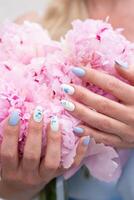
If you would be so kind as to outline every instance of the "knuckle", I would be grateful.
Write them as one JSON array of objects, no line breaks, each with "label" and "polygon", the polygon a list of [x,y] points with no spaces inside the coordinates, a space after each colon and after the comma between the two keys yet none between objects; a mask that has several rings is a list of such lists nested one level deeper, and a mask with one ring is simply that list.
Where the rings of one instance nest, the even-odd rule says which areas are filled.
[{"label": "knuckle", "polygon": [[[86,112],[86,110],[82,107],[84,106],[79,105],[77,106],[78,108],[75,113],[75,116],[78,117],[79,115],[79,117],[82,121],[89,120],[86,118],[85,120],[85,116],[89,115],[88,114],[88,112]],[[87,111],[88,111],[88,110],[87,109]]]},{"label": "knuckle", "polygon": [[8,182],[13,182],[11,183],[16,182],[17,182],[17,179],[16,174],[13,173],[9,171],[10,172],[3,173],[2,178],[4,180]]},{"label": "knuckle", "polygon": [[58,162],[48,161],[45,163],[45,168],[49,171],[56,171],[58,169],[59,165],[59,163]]},{"label": "knuckle", "polygon": [[82,99],[84,101],[85,98],[86,100],[86,94],[83,89],[82,90],[80,86],[78,86],[76,87],[77,95],[76,93],[76,98],[80,100]]},{"label": "knuckle", "polygon": [[108,101],[104,100],[100,100],[97,102],[98,110],[99,111],[105,112],[109,109],[109,105]]},{"label": "knuckle", "polygon": [[15,155],[15,153],[11,151],[7,151],[9,152],[1,152],[1,160],[6,160],[9,161],[7,160],[14,161]]},{"label": "knuckle", "polygon": [[110,138],[104,135],[101,137],[101,142],[106,145],[111,145],[111,141]]},{"label": "knuckle", "polygon": [[58,142],[59,144],[61,142],[61,138],[62,138],[61,134],[50,134],[50,138],[51,140],[54,144]]},{"label": "knuckle", "polygon": [[33,154],[32,150],[30,153],[30,151],[26,153],[24,159],[29,162],[32,163],[36,162],[38,159],[38,158],[35,154],[34,152]]},{"label": "knuckle", "polygon": [[120,85],[119,84],[118,80],[115,80],[117,79],[113,77],[107,81],[107,87],[110,93],[111,92],[112,93],[113,92],[118,88],[119,88]]},{"label": "knuckle", "polygon": [[119,138],[114,138],[114,136],[112,137],[109,135],[103,135],[102,138],[102,143],[108,146],[116,147],[120,147],[119,146],[121,142],[121,139]]},{"label": "knuckle", "polygon": [[42,125],[39,123],[31,122],[29,128],[29,132],[31,132],[37,134],[35,133],[41,132],[42,128]]},{"label": "knuckle", "polygon": [[106,120],[108,119],[102,119],[104,120],[99,120],[97,124],[98,128],[103,131],[109,130],[111,127],[111,125],[110,121]]},{"label": "knuckle", "polygon": [[79,107],[79,112],[78,110],[79,117],[80,115],[82,120],[83,119],[85,118],[85,113],[83,108],[81,107]]},{"label": "knuckle", "polygon": [[89,93],[90,95],[90,91],[88,90],[89,89],[83,88],[79,86],[78,89],[77,95],[76,98],[77,99],[81,102],[82,102],[88,103],[89,101],[88,100],[90,97]]}]

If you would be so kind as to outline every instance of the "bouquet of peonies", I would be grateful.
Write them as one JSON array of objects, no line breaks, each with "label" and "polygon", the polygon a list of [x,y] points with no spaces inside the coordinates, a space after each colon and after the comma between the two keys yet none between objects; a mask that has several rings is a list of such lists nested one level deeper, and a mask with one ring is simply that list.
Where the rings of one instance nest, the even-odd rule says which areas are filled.
[{"label": "bouquet of peonies", "polygon": [[[61,84],[65,83],[67,84],[72,83],[81,85],[96,93],[107,97],[117,101],[114,97],[93,85],[85,84],[71,72],[71,68],[75,66],[80,66],[91,67],[97,70],[106,72],[121,79],[114,69],[115,61],[116,60],[130,64],[133,62],[134,54],[134,45],[127,40],[121,34],[121,29],[115,30],[106,22],[98,20],[87,20],[83,22],[79,20],[73,22],[73,29],[69,31],[60,42],[53,41],[45,30],[39,25],[34,23],[26,22],[22,25],[17,25],[7,21],[0,26],[0,73],[1,77],[0,82],[0,141],[2,141],[3,129],[4,121],[15,108],[19,110],[21,121],[21,127],[19,141],[19,148],[20,156],[22,155],[27,134],[28,122],[31,115],[36,106],[42,106],[44,110],[44,119],[43,138],[42,149],[44,149],[46,145],[46,127],[51,117],[55,115],[59,117],[62,131],[62,144],[61,163],[65,169],[69,169],[73,162],[76,154],[76,149],[78,145],[79,139],[73,132],[73,127],[78,126],[81,122],[68,114],[61,105],[61,99],[68,98],[61,90]],[[100,180],[111,181],[119,177],[121,172],[123,163],[122,158],[127,157],[123,153],[116,150],[103,144],[96,144],[95,140],[91,138],[91,142],[85,158],[83,161],[82,165],[86,165],[92,175]],[[65,176],[67,178],[74,174],[78,169],[74,168],[66,173]]]}]

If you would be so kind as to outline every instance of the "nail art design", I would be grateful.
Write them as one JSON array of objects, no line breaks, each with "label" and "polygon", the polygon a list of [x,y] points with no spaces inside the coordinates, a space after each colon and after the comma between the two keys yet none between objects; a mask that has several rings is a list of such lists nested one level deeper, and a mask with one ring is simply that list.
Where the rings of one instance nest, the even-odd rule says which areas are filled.
[{"label": "nail art design", "polygon": [[50,126],[52,131],[56,133],[57,131],[58,133],[59,127],[59,121],[57,116],[53,116],[51,119],[51,121]]},{"label": "nail art design", "polygon": [[129,69],[127,68],[129,67],[127,62],[123,62],[119,60],[116,60],[115,63],[121,67],[125,69]]},{"label": "nail art design", "polygon": [[73,111],[75,110],[75,106],[72,102],[65,100],[61,100],[61,103],[63,107],[67,110],[72,112]]},{"label": "nail art design", "polygon": [[40,123],[42,121],[43,117],[43,108],[41,106],[37,106],[34,111],[33,117],[34,121]]},{"label": "nail art design", "polygon": [[61,88],[66,94],[73,95],[75,91],[74,87],[71,86],[67,84],[63,84],[62,83]]},{"label": "nail art design", "polygon": [[73,131],[76,135],[80,135],[84,133],[84,129],[80,127],[75,127],[74,126]]},{"label": "nail art design", "polygon": [[88,146],[90,142],[90,136],[86,136],[83,140],[83,144],[84,146]]},{"label": "nail art design", "polygon": [[86,73],[84,69],[78,67],[74,67],[73,69],[72,67],[72,71],[76,76],[80,77],[83,77],[85,74]]},{"label": "nail art design", "polygon": [[9,120],[9,125],[14,126],[15,126],[19,123],[20,119],[19,112],[18,110],[14,110],[11,114]]}]

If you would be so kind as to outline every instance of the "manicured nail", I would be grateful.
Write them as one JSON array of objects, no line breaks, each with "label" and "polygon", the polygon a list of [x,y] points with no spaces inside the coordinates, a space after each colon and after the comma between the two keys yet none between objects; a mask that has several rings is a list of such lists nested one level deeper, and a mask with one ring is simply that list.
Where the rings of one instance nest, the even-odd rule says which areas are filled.
[{"label": "manicured nail", "polygon": [[61,103],[63,107],[67,110],[72,112],[73,111],[75,110],[75,105],[73,103],[66,100],[61,100]]},{"label": "manicured nail", "polygon": [[84,146],[88,146],[90,142],[90,136],[86,136],[83,140],[83,144]]},{"label": "manicured nail", "polygon": [[84,69],[78,67],[74,67],[73,66],[72,71],[75,75],[79,77],[83,77],[85,74],[86,73]]},{"label": "manicured nail", "polygon": [[51,119],[51,123],[50,124],[51,130],[55,133],[57,133],[59,130],[59,121],[57,116],[53,116]]},{"label": "manicured nail", "polygon": [[15,126],[19,123],[20,119],[19,112],[18,110],[14,110],[11,114],[9,120],[9,125],[14,126]]},{"label": "manicured nail", "polygon": [[84,129],[80,127],[75,127],[74,126],[73,131],[76,135],[80,135],[84,133]]},{"label": "manicured nail", "polygon": [[40,123],[42,121],[43,117],[43,108],[41,106],[37,106],[34,111],[33,117],[34,121]]},{"label": "manicured nail", "polygon": [[66,94],[73,95],[75,91],[74,87],[71,86],[66,84],[62,84],[61,87],[61,88]]},{"label": "manicured nail", "polygon": [[111,162],[113,163],[115,168],[116,168],[120,165],[116,162],[115,161]]},{"label": "manicured nail", "polygon": [[117,60],[114,62],[122,68],[127,69],[129,68],[127,67],[129,67],[127,62],[124,62]]}]

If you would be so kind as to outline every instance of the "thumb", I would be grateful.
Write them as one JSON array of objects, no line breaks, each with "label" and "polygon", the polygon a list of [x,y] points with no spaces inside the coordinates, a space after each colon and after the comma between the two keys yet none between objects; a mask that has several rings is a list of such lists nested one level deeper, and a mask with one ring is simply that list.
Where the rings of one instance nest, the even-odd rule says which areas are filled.
[{"label": "thumb", "polygon": [[129,64],[125,63],[119,61],[115,61],[116,65],[115,66],[116,70],[120,76],[124,78],[129,81],[133,86],[134,84],[134,66],[129,66],[127,65]]}]

